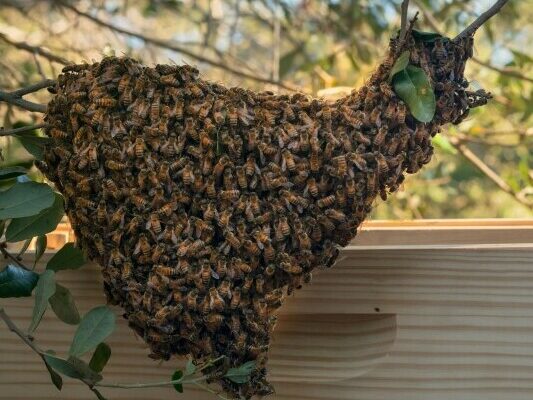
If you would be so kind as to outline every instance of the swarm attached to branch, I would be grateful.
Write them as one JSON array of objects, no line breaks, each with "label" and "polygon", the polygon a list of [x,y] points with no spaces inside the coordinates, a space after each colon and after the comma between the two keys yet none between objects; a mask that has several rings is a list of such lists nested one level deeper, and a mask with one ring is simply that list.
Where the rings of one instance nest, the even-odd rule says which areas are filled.
[{"label": "swarm attached to branch", "polygon": [[[351,241],[378,195],[383,199],[400,187],[406,173],[416,173],[433,155],[431,140],[442,124],[461,121],[471,108],[487,101],[485,92],[469,93],[462,71],[472,52],[472,37],[455,42],[439,37],[428,37],[408,30],[405,41],[392,40],[387,57],[363,87],[333,104],[298,94],[290,96],[226,87],[199,79],[197,70],[189,66],[145,67],[128,58],[106,58],[98,64],[69,66],[60,76],[46,114],[47,132],[54,140],[47,148],[41,168],[65,196],[66,210],[81,245],[102,267],[106,292],[111,303],[122,305],[130,325],[150,345],[153,358],[168,359],[172,354],[192,355],[196,361],[225,355],[227,362],[206,371],[232,395],[246,397],[271,393],[273,389],[266,379],[267,352],[278,309],[286,295],[310,281],[313,268],[333,266],[340,249]],[[226,369],[251,360],[258,362],[249,380],[238,383],[222,377]],[[390,81],[392,66],[403,78]],[[422,75],[428,79],[425,86],[415,85]],[[419,103],[425,98],[437,100],[433,105]]]}]

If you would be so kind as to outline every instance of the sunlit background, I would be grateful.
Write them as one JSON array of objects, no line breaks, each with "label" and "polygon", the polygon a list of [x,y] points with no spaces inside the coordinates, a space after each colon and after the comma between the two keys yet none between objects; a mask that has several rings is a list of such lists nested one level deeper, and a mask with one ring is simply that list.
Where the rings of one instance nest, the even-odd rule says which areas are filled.
[{"label": "sunlit background", "polygon": [[[13,89],[47,78],[55,78],[66,62],[96,61],[106,54],[131,55],[150,65],[157,63],[185,63],[197,65],[205,79],[252,88],[285,92],[297,89],[316,96],[334,97],[362,84],[385,53],[388,41],[399,26],[399,0],[339,1],[246,1],[242,0],[180,1],[3,1],[0,5],[0,87],[5,90]],[[475,58],[468,66],[467,75],[476,89],[482,87],[492,92],[495,98],[488,106],[478,109],[459,127],[448,127],[436,138],[434,159],[422,172],[407,179],[400,192],[385,203],[378,203],[371,219],[532,217],[533,173],[531,145],[533,141],[533,60],[531,52],[533,9],[530,1],[512,1],[476,35]],[[419,29],[443,32],[451,38],[492,4],[493,0],[411,0],[410,16],[419,11]],[[28,162],[29,156],[16,138],[0,138],[3,158],[0,166],[20,165]],[[0,103],[0,124],[6,128],[38,121],[40,117]],[[47,101],[47,92],[27,97],[42,104]]]}]

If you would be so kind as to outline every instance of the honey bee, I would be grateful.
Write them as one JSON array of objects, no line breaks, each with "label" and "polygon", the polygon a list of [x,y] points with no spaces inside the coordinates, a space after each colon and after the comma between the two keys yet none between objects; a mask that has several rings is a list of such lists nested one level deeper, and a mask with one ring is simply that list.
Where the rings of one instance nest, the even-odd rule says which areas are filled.
[{"label": "honey bee", "polygon": [[83,72],[89,69],[90,67],[90,65],[86,63],[81,63],[83,64],[74,64],[65,66],[62,70],[63,73],[75,72],[76,73]]},{"label": "honey bee", "polygon": [[166,250],[166,246],[164,243],[160,242],[153,248],[153,251],[151,257],[152,262],[155,263],[159,262],[164,254]]},{"label": "honey bee", "polygon": [[282,167],[282,170],[288,169],[290,172],[294,172],[296,168],[296,164],[293,157],[292,153],[287,149],[283,149],[282,151],[282,155],[284,163]]},{"label": "honey bee", "polygon": [[348,158],[354,166],[358,168],[359,170],[364,172],[368,170],[366,159],[360,154],[353,152],[348,155]]},{"label": "honey bee", "polygon": [[447,52],[444,46],[444,43],[442,38],[437,38],[434,43],[434,46],[431,52],[432,57],[434,57],[437,61],[442,62],[446,60],[447,56]]},{"label": "honey bee", "polygon": [[236,250],[237,250],[241,247],[241,243],[234,233],[228,230],[226,230],[224,234],[226,241]]},{"label": "honey bee", "polygon": [[317,219],[321,226],[322,225],[326,230],[326,231],[330,232],[334,230],[335,230],[335,224],[331,221],[333,220],[329,219],[326,215],[319,215]]},{"label": "honey bee", "polygon": [[382,176],[388,172],[389,171],[389,167],[386,159],[383,154],[378,152],[375,156],[377,165],[377,174],[378,176]]},{"label": "honey bee", "polygon": [[335,195],[329,195],[318,200],[317,203],[318,207],[322,208],[329,207],[335,203]]},{"label": "honey bee", "polygon": [[103,256],[105,252],[105,247],[102,239],[100,235],[98,234],[94,234],[93,237],[93,241],[94,245],[100,256]]},{"label": "honey bee", "polygon": [[141,233],[139,236],[139,238],[134,250],[133,255],[141,254],[147,257],[149,256],[151,251],[151,247],[145,234]]},{"label": "honey bee", "polygon": [[327,217],[338,222],[345,222],[347,219],[346,215],[342,212],[338,210],[334,209],[326,209],[324,213]]},{"label": "honey bee", "polygon": [[225,168],[229,165],[231,161],[227,155],[223,155],[218,161],[214,167],[213,172],[213,173],[217,178],[221,177],[223,173]]},{"label": "honey bee", "polygon": [[310,170],[314,173],[318,172],[320,168],[320,164],[321,165],[319,153],[316,151],[311,151],[310,157],[309,162],[310,160]]},{"label": "honey bee", "polygon": [[187,295],[187,297],[185,301],[187,306],[187,309],[193,311],[198,307],[198,290],[196,289],[192,289]]},{"label": "honey bee", "polygon": [[274,259],[275,255],[275,250],[270,240],[264,245],[264,257],[267,262],[271,261]]},{"label": "honey bee", "polygon": [[106,114],[104,109],[97,109],[94,113],[90,121],[91,125],[96,126],[102,125],[103,123],[104,118]]},{"label": "honey bee", "polygon": [[391,86],[385,81],[382,81],[380,84],[380,90],[386,100],[393,98],[395,95],[394,91],[393,91]]},{"label": "honey bee", "polygon": [[148,221],[146,224],[146,229],[150,230],[155,234],[157,235],[161,233],[162,229],[160,220],[158,214],[154,212],[155,213],[151,213]]},{"label": "honey bee", "polygon": [[216,331],[222,324],[224,320],[223,316],[224,315],[211,313],[205,318],[205,323],[208,330],[212,332]]},{"label": "honey bee", "polygon": [[302,267],[296,264],[290,262],[282,261],[279,265],[281,269],[290,274],[300,274],[302,271]]},{"label": "honey bee", "polygon": [[219,292],[216,287],[211,287],[209,290],[210,303],[210,308],[212,311],[216,311],[220,312],[223,311],[226,305],[224,300],[223,298],[219,293]]},{"label": "honey bee", "polygon": [[388,127],[385,125],[384,125],[380,127],[377,133],[374,137],[373,142],[374,146],[378,147],[379,148],[383,143],[388,132]]},{"label": "honey bee", "polygon": [[110,97],[103,97],[94,100],[94,104],[98,106],[106,108],[110,108],[116,106],[117,103],[116,100]]},{"label": "honey bee", "polygon": [[256,193],[251,193],[249,196],[250,206],[252,211],[254,215],[256,215],[260,214],[260,205],[259,198]]},{"label": "honey bee", "polygon": [[252,255],[255,256],[259,255],[261,252],[261,250],[259,246],[255,243],[250,240],[245,240],[244,239],[243,244],[244,249]]}]

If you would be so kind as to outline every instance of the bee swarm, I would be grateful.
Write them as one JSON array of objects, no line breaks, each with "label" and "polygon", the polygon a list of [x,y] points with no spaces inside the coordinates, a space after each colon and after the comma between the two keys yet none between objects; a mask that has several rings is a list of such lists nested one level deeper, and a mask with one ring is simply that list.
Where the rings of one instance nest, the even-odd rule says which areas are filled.
[{"label": "bee swarm", "polygon": [[[471,56],[472,38],[458,43],[443,38],[432,42],[417,42],[409,35],[405,45],[392,38],[387,58],[362,88],[332,104],[300,94],[284,95],[226,87],[200,79],[194,67],[161,65],[146,68],[130,58],[105,57],[100,63],[68,66],[60,76],[46,114],[47,133],[52,139],[39,166],[65,197],[65,207],[81,247],[101,266],[109,302],[122,306],[131,327],[150,345],[152,358],[168,360],[172,354],[192,356],[198,362],[224,355],[226,362],[205,371],[232,396],[268,395],[273,389],[266,379],[267,352],[276,320],[275,312],[282,304],[284,297],[311,280],[312,269],[333,266],[340,249],[353,239],[358,227],[370,211],[378,194],[384,201],[388,193],[396,191],[404,179],[404,173],[416,173],[433,155],[431,139],[443,124],[461,122],[471,108],[486,102],[486,92],[469,92],[463,74],[466,60]],[[395,60],[404,50],[410,50],[410,63],[423,69],[430,78],[436,94],[437,110],[431,123],[421,123],[412,117],[405,103],[397,97],[386,79]],[[222,377],[226,369],[254,359],[258,363],[248,383],[236,384]]]}]

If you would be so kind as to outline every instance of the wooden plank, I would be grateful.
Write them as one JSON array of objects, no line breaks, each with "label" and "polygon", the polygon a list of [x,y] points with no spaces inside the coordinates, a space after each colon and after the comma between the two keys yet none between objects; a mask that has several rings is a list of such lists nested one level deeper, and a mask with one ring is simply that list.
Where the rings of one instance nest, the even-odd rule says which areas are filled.
[{"label": "wooden plank", "polygon": [[[527,243],[533,230],[533,224],[505,222],[498,227],[497,222],[476,223],[479,229],[457,224],[424,227],[391,225],[378,227],[377,239],[389,236],[389,242],[372,245],[370,240],[360,245],[354,243],[342,253],[343,260],[330,270],[316,273],[312,284],[292,296],[282,308],[270,355],[270,373],[278,392],[272,399],[407,400],[517,400],[533,399],[533,246]],[[63,392],[55,391],[40,360],[0,323],[0,399],[94,399],[94,395],[77,382],[66,379]],[[180,363],[177,359],[160,364],[149,359],[146,345],[127,328],[125,321],[120,318],[117,332],[109,339],[114,353],[104,375],[109,382],[144,382],[166,380]],[[91,265],[79,270],[59,273],[60,281],[72,290],[82,312],[104,302],[98,268]],[[54,348],[64,355],[75,328],[60,323],[49,311],[35,336],[43,348]],[[102,389],[109,400],[134,399],[159,399],[177,395],[170,388],[139,390]],[[25,328],[30,324],[32,299],[0,301],[19,326]],[[181,398],[198,400],[213,399],[212,395],[188,387]],[[457,232],[474,232],[467,245],[448,243]],[[515,244],[494,234],[500,230],[510,232],[521,240]],[[426,238],[424,242],[401,243],[400,233]]]}]

